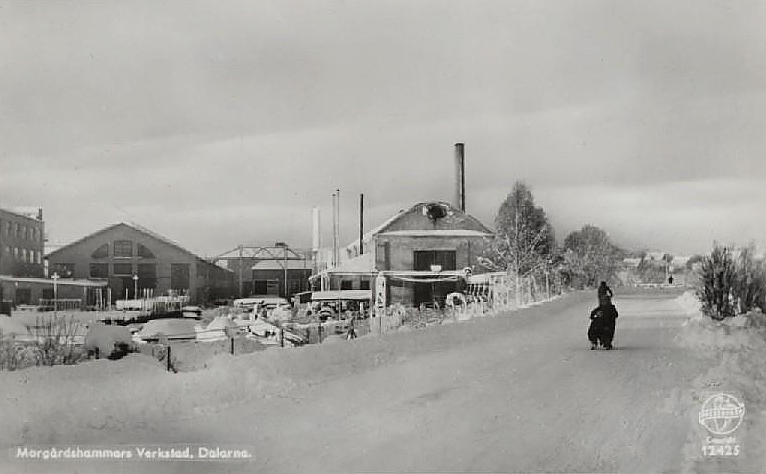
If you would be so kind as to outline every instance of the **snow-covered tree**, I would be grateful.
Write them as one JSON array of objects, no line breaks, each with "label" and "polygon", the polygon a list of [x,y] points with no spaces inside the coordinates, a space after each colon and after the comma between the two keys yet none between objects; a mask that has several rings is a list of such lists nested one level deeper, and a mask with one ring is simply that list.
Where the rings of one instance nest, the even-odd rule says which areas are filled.
[{"label": "snow-covered tree", "polygon": [[609,281],[615,276],[625,252],[612,242],[605,231],[593,225],[584,225],[580,230],[571,232],[564,241],[563,250],[564,265],[569,276],[570,282],[576,281],[585,286],[596,286],[601,281]]},{"label": "snow-covered tree", "polygon": [[482,265],[492,271],[503,271],[520,276],[524,276],[548,264],[553,257],[556,248],[555,235],[543,208],[535,205],[531,190],[523,181],[516,181],[512,191],[500,206],[495,221],[496,234],[493,240],[489,243],[484,256],[479,259]]}]

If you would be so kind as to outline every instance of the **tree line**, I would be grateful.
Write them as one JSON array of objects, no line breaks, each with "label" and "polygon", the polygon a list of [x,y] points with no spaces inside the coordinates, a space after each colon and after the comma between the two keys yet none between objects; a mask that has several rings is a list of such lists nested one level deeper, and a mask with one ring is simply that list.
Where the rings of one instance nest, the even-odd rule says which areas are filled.
[{"label": "tree line", "polygon": [[600,281],[614,281],[621,262],[628,253],[612,242],[607,232],[594,225],[588,224],[566,236],[562,245],[558,245],[554,231],[543,208],[536,205],[530,188],[524,181],[516,181],[512,190],[500,206],[495,219],[495,233],[479,262],[490,271],[502,271],[522,278],[542,272],[558,271],[566,285],[580,288],[597,286]]}]

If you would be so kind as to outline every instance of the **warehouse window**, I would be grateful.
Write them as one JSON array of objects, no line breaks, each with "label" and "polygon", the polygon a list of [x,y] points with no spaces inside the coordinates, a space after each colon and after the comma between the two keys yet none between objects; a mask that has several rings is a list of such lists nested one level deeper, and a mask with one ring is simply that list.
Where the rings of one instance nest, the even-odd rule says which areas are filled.
[{"label": "warehouse window", "polygon": [[414,270],[419,271],[430,271],[432,264],[441,267],[441,270],[456,270],[456,251],[452,250],[425,250],[423,251],[414,251]]},{"label": "warehouse window", "polygon": [[109,277],[108,263],[90,263],[90,278],[102,278],[104,279]]},{"label": "warehouse window", "polygon": [[152,263],[139,263],[137,266],[138,284],[139,288],[156,288],[157,279],[156,274],[156,264]]},{"label": "warehouse window", "polygon": [[155,256],[147,247],[142,244],[138,243],[137,246],[137,254],[139,257],[146,258],[155,258]]},{"label": "warehouse window", "polygon": [[58,274],[59,277],[64,278],[70,278],[74,275],[75,263],[55,263],[53,274]]},{"label": "warehouse window", "polygon": [[171,263],[171,289],[176,290],[185,290],[189,289],[190,281],[190,268],[189,264],[181,263]]},{"label": "warehouse window", "polygon": [[113,271],[114,275],[133,275],[132,265],[131,263],[113,263]]},{"label": "warehouse window", "polygon": [[113,244],[113,251],[114,257],[120,258],[133,257],[133,245],[132,241],[126,240],[116,240]]},{"label": "warehouse window", "polygon": [[95,250],[92,254],[92,258],[96,259],[107,258],[108,256],[108,244],[103,244]]}]

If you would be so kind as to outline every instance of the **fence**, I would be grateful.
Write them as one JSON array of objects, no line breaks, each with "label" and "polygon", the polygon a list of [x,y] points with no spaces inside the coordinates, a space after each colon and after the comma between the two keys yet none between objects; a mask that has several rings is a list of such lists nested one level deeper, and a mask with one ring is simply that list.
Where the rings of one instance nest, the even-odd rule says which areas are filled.
[{"label": "fence", "polygon": [[38,309],[42,311],[78,311],[82,309],[82,299],[44,299],[40,298],[38,306]]},{"label": "fence", "polygon": [[503,272],[476,275],[469,277],[467,294],[475,301],[489,304],[495,310],[509,310],[548,300],[562,292],[562,280],[559,272],[540,272],[517,278],[515,275]]},{"label": "fence", "polygon": [[466,298],[459,303],[448,301],[445,309],[421,308],[407,308],[401,305],[393,305],[386,308],[370,319],[370,331],[374,334],[383,334],[396,330],[402,326],[422,327],[431,325],[468,320],[477,317],[489,316],[553,299],[562,293],[563,289],[560,276],[556,274],[542,272],[538,274],[519,278],[503,273],[492,273],[473,276],[469,279],[466,291]]},{"label": "fence", "polygon": [[179,296],[160,296],[129,300],[119,300],[115,301],[115,308],[118,310],[135,311],[139,311],[143,313],[155,314],[160,314],[176,312],[180,312],[189,302],[189,297],[185,295]]}]

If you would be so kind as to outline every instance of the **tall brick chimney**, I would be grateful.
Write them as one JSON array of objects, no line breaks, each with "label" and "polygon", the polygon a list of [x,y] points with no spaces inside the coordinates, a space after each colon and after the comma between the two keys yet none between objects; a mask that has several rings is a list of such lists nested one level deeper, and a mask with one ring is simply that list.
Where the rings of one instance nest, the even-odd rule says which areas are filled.
[{"label": "tall brick chimney", "polygon": [[464,149],[464,143],[455,143],[455,198],[454,205],[464,212],[466,211],[465,200],[465,172]]}]

